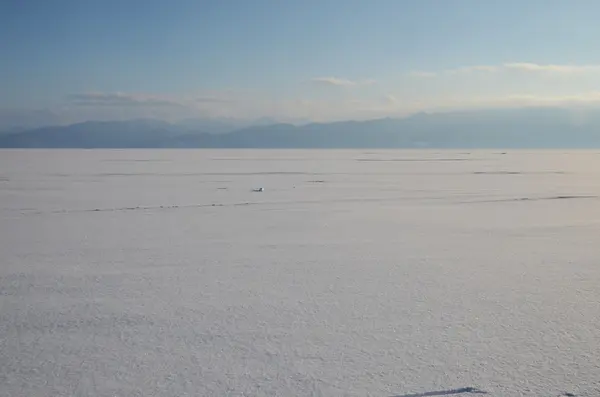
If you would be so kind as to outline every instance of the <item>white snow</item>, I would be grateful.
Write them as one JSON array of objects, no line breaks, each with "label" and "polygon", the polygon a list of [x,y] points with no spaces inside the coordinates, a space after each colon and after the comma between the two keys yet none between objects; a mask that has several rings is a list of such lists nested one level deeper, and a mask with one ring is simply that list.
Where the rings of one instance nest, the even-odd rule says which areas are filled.
[{"label": "white snow", "polygon": [[[476,388],[493,397],[530,396],[550,397],[568,393],[581,397],[600,396],[600,153],[588,151],[555,152],[493,151],[264,151],[225,150],[135,151],[23,151],[0,151],[0,396],[378,396],[432,395],[471,396]],[[262,195],[252,193],[255,186],[265,186]]]}]

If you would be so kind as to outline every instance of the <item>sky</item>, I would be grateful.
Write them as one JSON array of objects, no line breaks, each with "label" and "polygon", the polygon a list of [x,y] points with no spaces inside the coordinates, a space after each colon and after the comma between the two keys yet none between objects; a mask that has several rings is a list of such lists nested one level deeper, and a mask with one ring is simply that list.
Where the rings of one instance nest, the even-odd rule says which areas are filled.
[{"label": "sky", "polygon": [[306,120],[320,121],[403,116],[414,112],[485,107],[537,106],[541,105],[594,106],[600,103],[600,51],[596,51],[600,33],[600,0],[268,0],[102,0],[4,0],[0,2],[0,121],[62,123],[93,119],[116,119],[150,117],[172,120],[195,118],[275,119],[283,121]]}]

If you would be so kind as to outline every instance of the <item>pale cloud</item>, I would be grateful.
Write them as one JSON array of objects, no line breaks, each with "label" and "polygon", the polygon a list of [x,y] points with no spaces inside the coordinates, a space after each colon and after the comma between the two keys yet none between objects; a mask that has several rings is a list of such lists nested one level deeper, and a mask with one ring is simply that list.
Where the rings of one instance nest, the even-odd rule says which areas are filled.
[{"label": "pale cloud", "polygon": [[377,83],[373,80],[355,81],[341,78],[331,77],[318,77],[311,79],[311,82],[315,84],[327,86],[346,87],[352,87],[370,85]]},{"label": "pale cloud", "polygon": [[211,95],[199,96],[174,96],[150,94],[130,93],[117,92],[113,93],[92,92],[69,95],[68,99],[70,104],[77,106],[105,106],[109,107],[113,106],[170,107],[194,107],[203,104],[217,104],[230,103],[234,99],[224,96]]},{"label": "pale cloud", "polygon": [[595,73],[600,72],[600,65],[564,65],[550,64],[520,63],[506,63],[502,66],[506,69],[530,72],[562,73],[572,74],[575,73],[586,73],[593,72]]},{"label": "pale cloud", "polygon": [[416,77],[436,77],[442,75],[452,75],[482,73],[498,73],[516,71],[531,73],[542,73],[548,75],[600,73],[600,65],[573,65],[567,64],[563,65],[559,64],[541,64],[525,62],[509,62],[498,65],[478,65],[468,66],[452,69],[447,69],[440,72],[422,71],[414,71],[409,73],[409,76]]},{"label": "pale cloud", "polygon": [[476,91],[466,87],[463,82],[450,90],[445,83],[439,88],[434,86],[430,91],[413,90],[406,86],[393,90],[378,92],[353,91],[335,98],[323,95],[304,96],[300,94],[283,97],[271,97],[262,93],[209,92],[185,95],[146,94],[121,92],[107,93],[96,92],[71,95],[63,108],[58,114],[66,120],[78,121],[91,120],[113,120],[151,117],[171,121],[189,118],[229,118],[249,120],[265,117],[283,121],[298,120],[327,121],[389,117],[399,117],[418,111],[462,110],[467,109],[538,106],[600,106],[600,91],[584,91],[536,90],[529,86],[524,90],[517,86],[500,91],[495,89]]},{"label": "pale cloud", "polygon": [[391,105],[396,105],[400,103],[399,99],[395,96],[395,95],[389,94],[384,98],[387,103]]},{"label": "pale cloud", "polygon": [[352,114],[351,118],[401,117],[412,113],[424,111],[458,111],[474,109],[479,109],[531,107],[559,107],[572,109],[581,108],[600,108],[600,90],[559,95],[538,95],[526,93],[518,93],[502,95],[478,95],[458,94],[441,97],[433,97],[421,99],[416,99],[398,94],[387,94],[377,101],[365,101],[355,104],[345,103],[343,114]]},{"label": "pale cloud", "polygon": [[78,121],[93,119],[98,120],[141,118],[157,118],[172,121],[185,118],[208,117],[229,117],[238,115],[241,111],[238,102],[242,97],[230,90],[225,91],[209,91],[201,93],[184,95],[168,94],[117,92],[89,92],[72,94],[66,97],[61,114],[66,114],[68,119]]},{"label": "pale cloud", "polygon": [[125,93],[119,92],[113,93],[90,92],[86,93],[74,94],[68,97],[71,104],[78,106],[138,106],[161,107],[175,107],[184,106],[182,102],[178,100],[166,97],[154,95]]},{"label": "pale cloud", "polygon": [[517,94],[501,97],[496,100],[499,102],[506,102],[516,104],[549,105],[563,105],[567,106],[572,105],[582,105],[589,104],[591,105],[600,103],[600,91],[590,91],[590,92],[561,95],[551,95],[547,96],[524,94],[523,95]]},{"label": "pale cloud", "polygon": [[524,94],[517,93],[508,95],[488,96],[460,96],[450,97],[439,100],[428,101],[420,110],[445,110],[443,111],[494,108],[543,107],[562,107],[566,108],[589,107],[598,107],[600,104],[600,92],[596,91],[585,92],[560,95],[546,95]]}]

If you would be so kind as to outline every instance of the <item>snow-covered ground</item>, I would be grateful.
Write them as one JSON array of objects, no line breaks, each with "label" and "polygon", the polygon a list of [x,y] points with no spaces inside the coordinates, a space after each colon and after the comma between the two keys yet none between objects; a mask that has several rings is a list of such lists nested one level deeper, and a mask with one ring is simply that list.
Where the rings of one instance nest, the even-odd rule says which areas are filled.
[{"label": "snow-covered ground", "polygon": [[31,151],[0,151],[0,396],[428,396],[443,395],[470,397],[483,390],[490,396],[600,396],[600,152],[446,151]]}]

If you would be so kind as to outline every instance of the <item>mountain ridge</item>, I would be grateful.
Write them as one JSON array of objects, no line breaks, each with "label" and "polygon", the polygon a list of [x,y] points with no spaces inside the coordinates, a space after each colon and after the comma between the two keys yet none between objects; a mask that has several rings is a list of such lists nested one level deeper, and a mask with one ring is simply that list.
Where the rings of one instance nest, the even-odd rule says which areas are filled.
[{"label": "mountain ridge", "polygon": [[315,122],[299,125],[289,123],[255,124],[226,131],[202,130],[202,123],[173,123],[151,119],[143,119],[120,121],[89,121],[63,126],[52,126],[7,133],[0,135],[0,147],[5,148],[421,148],[499,148],[555,148],[600,147],[600,109],[534,108],[519,108],[515,109],[495,109],[433,113],[418,113],[401,118],[381,118],[361,121],[355,120],[328,122]]}]

